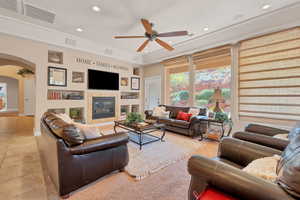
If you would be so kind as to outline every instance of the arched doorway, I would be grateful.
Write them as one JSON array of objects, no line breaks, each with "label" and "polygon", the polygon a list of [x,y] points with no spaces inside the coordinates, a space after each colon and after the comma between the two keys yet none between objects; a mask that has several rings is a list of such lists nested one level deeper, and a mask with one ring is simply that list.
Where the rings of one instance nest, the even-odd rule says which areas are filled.
[{"label": "arched doorway", "polygon": [[[33,135],[34,124],[35,106],[35,97],[36,99],[35,90],[35,65],[32,63],[21,58],[9,55],[4,54],[0,54],[0,89],[2,89],[2,93],[0,92],[0,124],[2,125],[0,128],[0,132],[22,132],[23,135],[26,131],[28,134]],[[15,86],[17,81],[17,87]]]}]

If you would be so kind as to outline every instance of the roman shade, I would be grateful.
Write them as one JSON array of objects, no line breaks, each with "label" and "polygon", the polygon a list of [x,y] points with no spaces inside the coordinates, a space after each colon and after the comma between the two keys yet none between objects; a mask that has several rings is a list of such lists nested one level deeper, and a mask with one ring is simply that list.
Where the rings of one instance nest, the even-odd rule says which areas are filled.
[{"label": "roman shade", "polygon": [[231,47],[230,45],[226,45],[224,46],[218,47],[203,51],[198,52],[193,54],[192,57],[193,62],[195,66],[195,69],[198,70],[204,69],[213,68],[223,67],[231,65]]},{"label": "roman shade", "polygon": [[300,27],[294,28],[262,36],[243,41],[240,43],[239,54],[239,115],[241,118],[246,117],[272,120],[279,121],[283,120],[292,121],[300,120]]},{"label": "roman shade", "polygon": [[167,68],[168,73],[176,73],[185,72],[189,71],[189,64],[188,57],[186,56],[182,56],[178,57],[166,60],[161,63]]}]

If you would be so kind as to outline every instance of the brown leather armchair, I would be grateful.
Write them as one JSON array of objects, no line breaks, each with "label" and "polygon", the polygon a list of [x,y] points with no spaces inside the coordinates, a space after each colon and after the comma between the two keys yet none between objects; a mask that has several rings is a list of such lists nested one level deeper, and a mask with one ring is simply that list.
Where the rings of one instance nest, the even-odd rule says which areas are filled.
[{"label": "brown leather armchair", "polygon": [[289,134],[289,131],[272,127],[255,124],[248,124],[250,125],[246,126],[244,131],[234,133],[232,136],[234,138],[258,144],[277,149],[282,151],[286,148],[289,143],[289,140],[286,140],[278,138],[272,137],[278,134]]},{"label": "brown leather armchair", "polygon": [[297,198],[290,195],[278,185],[253,176],[241,170],[252,161],[259,158],[271,156],[275,154],[281,154],[281,151],[271,148],[240,140],[233,138],[225,138],[220,142],[218,157],[214,159],[212,159],[200,156],[195,156],[191,157],[188,163],[188,170],[191,175],[191,181],[189,191],[189,200],[195,200],[193,193],[195,191],[199,193],[203,192],[207,187],[211,187],[230,195],[238,199],[245,200],[296,200]]},{"label": "brown leather armchair", "polygon": [[[86,140],[82,138],[73,126],[62,121],[49,114],[45,114],[41,122],[41,136],[38,137],[38,145],[43,163],[49,174],[60,195],[66,197],[75,190],[94,181],[99,178],[117,170],[123,170],[128,163],[129,159],[127,146],[128,140],[127,134],[123,133],[105,136],[90,140]],[[62,137],[57,136],[58,132],[62,133]]]}]

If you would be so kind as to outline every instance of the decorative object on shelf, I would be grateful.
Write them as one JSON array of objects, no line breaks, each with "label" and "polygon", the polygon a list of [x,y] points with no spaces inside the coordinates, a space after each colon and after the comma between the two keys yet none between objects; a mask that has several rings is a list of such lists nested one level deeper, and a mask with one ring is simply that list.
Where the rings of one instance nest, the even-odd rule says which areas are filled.
[{"label": "decorative object on shelf", "polygon": [[121,80],[121,86],[128,86],[128,78],[126,77],[122,77]]},{"label": "decorative object on shelf", "polygon": [[2,111],[6,111],[7,109],[7,84],[5,83],[0,83],[0,112]]},{"label": "decorative object on shelf", "polygon": [[127,114],[128,112],[129,114],[130,109],[130,105],[121,105],[120,110],[121,116],[126,116]]},{"label": "decorative object on shelf", "polygon": [[57,114],[64,114],[65,112],[65,108],[57,108],[53,109],[48,109],[48,112],[51,112]]},{"label": "decorative object on shelf", "polygon": [[126,118],[125,123],[129,125],[130,124],[136,124],[142,122],[143,122],[143,120],[141,114],[135,112],[131,112],[127,114]]},{"label": "decorative object on shelf", "polygon": [[215,112],[213,112],[209,111],[208,114],[208,118],[210,119],[214,119],[215,117]]},{"label": "decorative object on shelf", "polygon": [[139,111],[139,105],[132,105],[131,108],[131,112],[136,113],[140,112]]},{"label": "decorative object on shelf", "polygon": [[18,70],[17,74],[23,77],[26,77],[26,75],[34,75],[34,72],[32,70],[25,68]]},{"label": "decorative object on shelf", "polygon": [[121,92],[121,99],[139,99],[139,93],[137,92]]},{"label": "decorative object on shelf", "polygon": [[84,91],[80,91],[60,90],[48,90],[48,100],[83,100],[84,98]]},{"label": "decorative object on shelf", "polygon": [[215,90],[213,95],[210,100],[211,103],[215,103],[216,104],[213,110],[215,113],[219,112],[223,112],[223,111],[220,107],[220,103],[224,103],[225,101],[222,95],[222,91],[218,86]]},{"label": "decorative object on shelf", "polygon": [[48,69],[48,86],[57,86],[66,87],[67,85],[67,69],[64,68],[52,67],[49,66]]},{"label": "decorative object on shelf", "polygon": [[48,51],[48,62],[51,63],[63,64],[63,54],[62,52],[52,51]]},{"label": "decorative object on shelf", "polygon": [[139,76],[140,74],[140,69],[138,68],[133,68],[133,75]]},{"label": "decorative object on shelf", "polygon": [[72,72],[72,82],[75,83],[84,83],[84,72]]},{"label": "decorative object on shelf", "polygon": [[84,118],[83,114],[84,112],[84,108],[82,107],[78,107],[80,108],[70,108],[69,113],[70,118],[71,118],[76,122],[84,122]]},{"label": "decorative object on shelf", "polygon": [[140,90],[140,78],[136,77],[131,77],[131,89],[134,90]]}]

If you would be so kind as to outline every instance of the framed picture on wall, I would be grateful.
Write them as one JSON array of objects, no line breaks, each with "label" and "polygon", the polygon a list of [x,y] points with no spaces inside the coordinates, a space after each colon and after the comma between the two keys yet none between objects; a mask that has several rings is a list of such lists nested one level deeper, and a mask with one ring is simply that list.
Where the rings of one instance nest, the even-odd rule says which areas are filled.
[{"label": "framed picture on wall", "polygon": [[140,90],[140,78],[136,77],[131,77],[131,89],[134,90]]},{"label": "framed picture on wall", "polygon": [[75,83],[84,83],[84,72],[72,72],[72,82]]},{"label": "framed picture on wall", "polygon": [[57,86],[66,87],[67,85],[67,69],[64,68],[52,67],[49,66],[48,69],[48,86]]},{"label": "framed picture on wall", "polygon": [[121,80],[121,86],[128,86],[128,78],[126,77],[122,77]]}]

